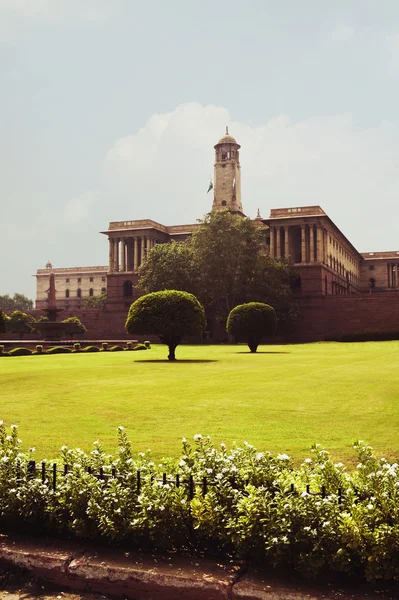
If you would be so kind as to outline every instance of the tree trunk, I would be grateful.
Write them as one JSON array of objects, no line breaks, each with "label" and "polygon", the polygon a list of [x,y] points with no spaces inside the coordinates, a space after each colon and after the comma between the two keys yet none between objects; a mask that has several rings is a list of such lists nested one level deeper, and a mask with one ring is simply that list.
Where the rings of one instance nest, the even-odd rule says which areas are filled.
[{"label": "tree trunk", "polygon": [[175,354],[175,350],[177,346],[177,344],[170,344],[168,345],[169,351],[168,360],[173,361],[177,360],[176,359]]},{"label": "tree trunk", "polygon": [[259,341],[255,339],[249,339],[247,343],[249,348],[250,348],[251,353],[256,353],[258,345],[259,345]]}]

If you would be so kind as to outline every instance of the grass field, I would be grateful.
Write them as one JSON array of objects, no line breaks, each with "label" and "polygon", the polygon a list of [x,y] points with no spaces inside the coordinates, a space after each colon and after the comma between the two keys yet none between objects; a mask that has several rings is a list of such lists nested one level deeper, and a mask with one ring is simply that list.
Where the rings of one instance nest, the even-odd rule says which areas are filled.
[{"label": "grass field", "polygon": [[93,441],[99,439],[107,450],[115,449],[117,425],[124,425],[137,452],[150,448],[155,456],[178,455],[181,436],[189,438],[197,433],[211,436],[215,442],[242,443],[245,439],[261,450],[289,453],[297,460],[304,458],[312,442],[319,442],[337,458],[349,462],[353,456],[351,445],[355,439],[365,439],[381,454],[392,458],[399,455],[399,342],[348,343],[320,343],[303,345],[261,346],[257,355],[250,354],[245,346],[180,346],[177,350],[178,362],[170,363],[166,360],[167,348],[157,344],[149,351],[3,358],[0,362],[0,417],[8,425],[14,423],[19,425],[24,450],[34,445],[37,459],[55,457],[63,443],[89,450]]}]

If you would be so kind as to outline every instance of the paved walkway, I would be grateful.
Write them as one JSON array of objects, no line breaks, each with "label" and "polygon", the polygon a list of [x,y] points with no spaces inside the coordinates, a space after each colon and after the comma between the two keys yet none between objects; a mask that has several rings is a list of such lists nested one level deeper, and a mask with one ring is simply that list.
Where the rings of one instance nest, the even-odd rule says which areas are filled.
[{"label": "paved walkway", "polygon": [[[331,600],[399,600],[399,588],[394,591],[374,590],[367,586],[344,590],[333,584],[317,587],[289,577],[279,577],[246,571],[241,565],[232,563],[218,563],[200,559],[192,559],[175,555],[145,555],[66,541],[0,535],[0,561],[6,566],[0,573],[0,600],[103,600],[110,595],[132,600]],[[31,576],[23,578],[21,587],[18,575],[12,575],[12,567],[27,569]],[[7,573],[7,565],[11,566],[10,575],[1,577],[1,573]]]}]

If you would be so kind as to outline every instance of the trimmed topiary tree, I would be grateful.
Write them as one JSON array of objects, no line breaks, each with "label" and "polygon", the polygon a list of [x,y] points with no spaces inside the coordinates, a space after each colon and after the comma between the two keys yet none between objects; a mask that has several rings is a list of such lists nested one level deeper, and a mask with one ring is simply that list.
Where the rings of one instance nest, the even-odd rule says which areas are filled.
[{"label": "trimmed topiary tree", "polygon": [[249,347],[251,352],[255,353],[259,344],[264,337],[274,335],[277,323],[276,314],[274,308],[266,304],[258,302],[251,302],[236,306],[230,313],[227,320],[226,327],[228,334],[235,336],[238,341],[246,341]]},{"label": "trimmed topiary tree", "polygon": [[168,359],[172,361],[176,360],[174,351],[184,336],[199,335],[205,330],[206,324],[205,313],[202,306],[194,295],[186,292],[174,290],[165,290],[148,294],[137,299],[130,307],[125,326],[129,334],[154,334],[160,337],[161,342],[166,344],[169,349]]},{"label": "trimmed topiary tree", "polygon": [[87,330],[85,326],[83,324],[78,317],[74,316],[62,320],[64,321],[61,322],[67,324],[65,331],[71,338],[72,339],[75,334],[81,334],[86,332]]}]

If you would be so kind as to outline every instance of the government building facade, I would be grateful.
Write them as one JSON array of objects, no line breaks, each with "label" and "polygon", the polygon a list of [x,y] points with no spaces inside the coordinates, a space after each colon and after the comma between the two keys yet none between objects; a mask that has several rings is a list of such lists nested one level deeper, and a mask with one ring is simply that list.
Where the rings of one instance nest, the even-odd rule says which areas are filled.
[{"label": "government building facade", "polygon": [[[295,290],[303,315],[297,334],[298,339],[326,339],[340,333],[355,333],[364,330],[399,330],[399,251],[360,253],[319,205],[285,208],[272,208],[268,218],[261,218],[259,210],[256,222],[264,231],[264,250],[274,258],[285,257],[290,261],[298,276]],[[146,255],[156,244],[187,240],[199,224],[167,226],[150,219],[110,222],[107,230],[100,232],[108,238],[109,252],[108,266],[53,269],[50,262],[36,273],[37,283],[36,309],[46,307],[49,272],[54,271],[58,305],[66,310],[83,310],[86,298],[107,292],[107,311],[113,315],[117,334],[122,335],[121,324],[124,320],[129,306],[139,295],[136,289],[139,267]],[[246,219],[241,199],[240,144],[227,131],[215,146],[214,180],[210,185],[214,193],[212,211],[227,210]],[[373,317],[374,309],[386,311],[387,319]],[[98,334],[103,333],[97,322]],[[119,312],[121,319],[114,317]]]}]

